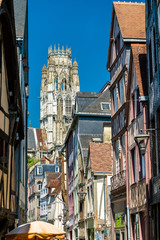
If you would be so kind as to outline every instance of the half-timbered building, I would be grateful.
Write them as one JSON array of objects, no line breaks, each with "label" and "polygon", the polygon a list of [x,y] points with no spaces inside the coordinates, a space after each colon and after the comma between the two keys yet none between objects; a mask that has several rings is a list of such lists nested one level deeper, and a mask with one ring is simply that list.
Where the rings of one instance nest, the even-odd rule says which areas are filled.
[{"label": "half-timbered building", "polygon": [[114,2],[113,5],[110,35],[107,67],[110,73],[111,110],[112,132],[113,158],[113,177],[111,178],[111,182],[112,224],[112,239],[124,239],[129,239],[130,235],[130,231],[128,229],[128,238],[127,237],[127,230],[126,225],[130,230],[129,219],[127,216],[127,211],[129,212],[128,204],[128,200],[126,197],[126,188],[128,181],[128,177],[126,174],[126,168],[127,164],[126,159],[126,144],[127,142],[125,113],[126,109],[126,90],[128,79],[128,70],[129,64],[131,43],[136,42],[141,44],[146,42],[145,25],[145,3],[139,3]]},{"label": "half-timbered building", "polygon": [[15,155],[15,151],[17,147],[20,140],[24,137],[23,126],[23,121],[20,90],[18,66],[17,55],[16,40],[14,20],[13,1],[11,0],[6,1],[2,0],[0,2],[0,238],[8,230],[14,228],[17,217],[18,204],[16,198],[16,182]]},{"label": "half-timbered building", "polygon": [[148,91],[146,61],[147,60],[146,53],[146,44],[131,44],[131,51],[129,73],[128,80],[127,95],[126,121],[128,134],[127,149],[128,167],[127,169],[129,178],[128,179],[129,184],[128,187],[129,206],[131,229],[131,239],[135,239],[146,240],[152,239],[151,234],[151,225],[150,223],[151,219],[149,215],[150,191],[151,171],[150,150],[149,143],[146,142],[147,146],[144,154],[142,154],[135,140],[137,136],[143,136],[143,133],[146,133],[146,129],[148,129],[149,122],[148,119]]}]

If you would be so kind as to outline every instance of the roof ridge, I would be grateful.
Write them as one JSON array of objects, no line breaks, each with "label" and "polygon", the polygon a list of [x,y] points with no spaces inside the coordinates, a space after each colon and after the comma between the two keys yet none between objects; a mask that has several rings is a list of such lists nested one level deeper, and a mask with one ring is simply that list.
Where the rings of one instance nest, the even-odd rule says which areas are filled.
[{"label": "roof ridge", "polygon": [[145,5],[145,3],[143,2],[128,2],[122,1],[124,2],[118,1],[114,1],[113,4],[127,4],[140,5]]}]

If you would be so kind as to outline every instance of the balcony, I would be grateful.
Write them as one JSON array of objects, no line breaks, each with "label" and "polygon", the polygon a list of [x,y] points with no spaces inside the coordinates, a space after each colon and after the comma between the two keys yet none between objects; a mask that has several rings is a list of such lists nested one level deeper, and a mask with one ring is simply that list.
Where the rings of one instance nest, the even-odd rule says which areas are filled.
[{"label": "balcony", "polygon": [[138,211],[139,211],[146,207],[145,206],[147,202],[146,189],[146,181],[145,179],[141,179],[140,181],[131,185],[130,192],[130,207],[131,212]]},{"label": "balcony", "polygon": [[126,186],[126,170],[124,170],[119,173],[115,175],[111,178],[111,191],[116,190],[119,188]]}]

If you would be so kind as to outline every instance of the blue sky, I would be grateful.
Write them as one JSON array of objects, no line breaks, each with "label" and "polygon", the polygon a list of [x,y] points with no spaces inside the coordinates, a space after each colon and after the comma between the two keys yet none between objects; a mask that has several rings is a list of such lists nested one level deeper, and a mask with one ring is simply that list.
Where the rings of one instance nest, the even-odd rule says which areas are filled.
[{"label": "blue sky", "polygon": [[[106,69],[107,58],[112,8],[112,0],[42,0],[28,0],[29,4],[29,81],[29,116],[28,120],[31,121],[31,127],[40,128],[39,118],[40,120],[40,101],[38,97],[40,96],[41,72],[43,65],[47,63],[48,50],[49,46],[54,47],[54,44],[66,47],[66,45],[72,49],[72,60],[76,59],[78,63],[79,67],[80,91],[89,92],[99,92],[106,82],[109,81],[110,76]],[[139,1],[137,0],[131,2],[144,2],[143,0]]]}]

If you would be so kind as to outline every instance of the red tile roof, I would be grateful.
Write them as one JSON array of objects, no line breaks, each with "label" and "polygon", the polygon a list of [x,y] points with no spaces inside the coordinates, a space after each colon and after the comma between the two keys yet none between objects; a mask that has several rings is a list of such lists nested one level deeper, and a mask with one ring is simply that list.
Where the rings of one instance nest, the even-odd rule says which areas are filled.
[{"label": "red tile roof", "polygon": [[108,143],[99,143],[91,142],[90,145],[90,152],[91,170],[93,172],[112,172],[112,155],[111,157],[112,151],[112,145]]},{"label": "red tile roof", "polygon": [[46,172],[46,178],[47,182],[46,187],[51,188],[57,188],[58,185],[61,184],[61,173],[57,172]]},{"label": "red tile roof", "polygon": [[39,149],[47,150],[47,146],[46,139],[47,141],[46,133],[45,129],[36,129],[38,143]]},{"label": "red tile roof", "polygon": [[140,3],[122,2],[113,2],[113,4],[117,17],[118,21],[121,31],[122,37],[125,38],[142,39],[146,39],[145,19],[145,3]]}]

